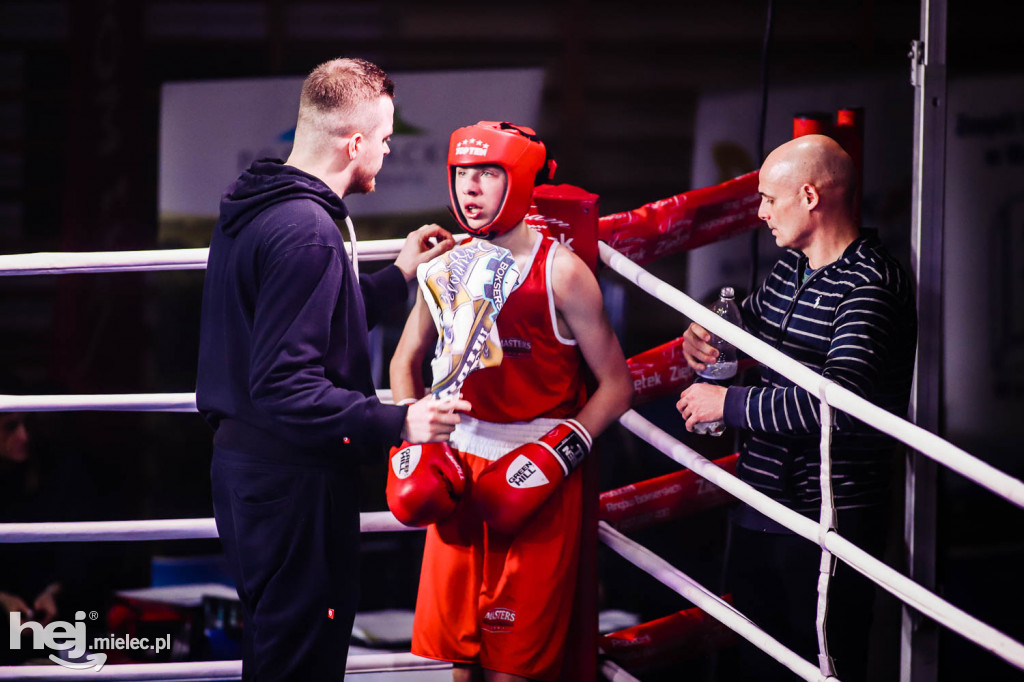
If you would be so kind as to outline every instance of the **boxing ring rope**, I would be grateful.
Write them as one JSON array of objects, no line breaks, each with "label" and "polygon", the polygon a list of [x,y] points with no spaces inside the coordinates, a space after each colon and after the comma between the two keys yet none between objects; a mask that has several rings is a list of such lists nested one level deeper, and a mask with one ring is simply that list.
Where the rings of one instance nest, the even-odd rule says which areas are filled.
[{"label": "boxing ring rope", "polygon": [[[197,412],[195,393],[158,393],[154,394],[41,395],[28,396],[0,395],[0,412],[96,411],[165,412]],[[383,402],[391,402],[391,390],[377,390],[377,396]]]},{"label": "boxing ring rope", "polygon": [[[170,250],[0,255],[0,276],[16,276],[156,271],[198,270],[206,268],[208,248]],[[218,537],[214,518],[134,521],[38,523],[0,523],[0,543],[173,540],[178,539],[210,539]],[[195,393],[159,393],[155,394],[0,396],[0,412],[86,411],[197,412]],[[89,674],[92,680],[241,680],[241,661],[214,661],[109,665]],[[346,674],[450,669],[451,664],[417,657],[410,653],[352,655],[346,662]],[[0,667],[0,680],[81,678],[82,671],[51,665]],[[390,239],[361,243],[359,250],[359,260],[372,261],[394,260],[405,239]],[[399,523],[390,512],[365,512],[360,515],[360,532],[417,531]],[[376,392],[382,401],[391,401],[391,390],[381,390]]]},{"label": "boxing ring rope", "polygon": [[[650,294],[806,389],[819,396],[825,409],[830,403],[954,470],[1003,498],[1024,508],[1024,483],[996,469],[937,437],[890,413],[812,371],[716,315],[685,294],[645,271],[627,258],[602,242],[599,246],[601,260],[612,269]],[[787,508],[722,470],[631,410],[619,420],[623,426],[688,468],[805,538],[822,546],[823,551],[835,555],[909,605],[1019,668],[1024,669],[1024,645],[955,607],[883,563],[829,529]],[[823,479],[828,458],[827,421],[822,420]]]},{"label": "boxing ring rope", "polygon": [[605,677],[610,682],[641,682],[613,661],[607,660],[601,664],[601,671]]},{"label": "boxing ring rope", "polygon": [[600,257],[605,264],[649,294],[719,336],[815,395],[823,396],[827,403],[882,431],[1005,499],[1024,509],[1024,483],[921,428],[876,406],[845,388],[817,374],[769,345],[727,322],[682,292],[649,273],[604,243],[599,243]]},{"label": "boxing ring rope", "polygon": [[[7,543],[80,542],[89,541],[146,541],[188,539],[213,539],[218,537],[213,517],[188,519],[167,519],[124,521],[24,523],[0,523],[0,544]],[[360,516],[360,531],[366,533],[423,530],[402,525],[390,512],[362,512]]]},{"label": "boxing ring rope", "polygon": [[[829,530],[822,541],[826,549],[909,605],[1018,667],[1024,668],[1024,645],[966,613],[911,580],[837,534],[834,530]],[[819,543],[819,524],[763,494],[722,469],[650,422],[631,409],[619,421],[624,427],[680,464],[688,468],[811,542]]]},{"label": "boxing ring rope", "polygon": [[[109,681],[114,680],[181,680],[232,681],[241,679],[241,660],[225,661],[131,664],[118,664],[106,665],[100,671],[85,672],[80,669],[63,668],[56,665],[11,667],[6,668],[0,667],[0,680],[19,680],[84,679]],[[346,675],[421,670],[443,670],[452,668],[450,663],[424,659],[409,653],[383,653],[379,654],[364,654],[350,657],[346,664]],[[89,676],[83,679],[83,673]]]},{"label": "boxing ring rope", "polygon": [[47,395],[24,396],[8,395],[0,395],[0,411],[11,412],[87,411],[171,412],[197,412],[195,393],[153,393],[155,394]]},{"label": "boxing ring rope", "polygon": [[818,668],[805,660],[759,628],[727,602],[651,551],[620,533],[602,520],[599,524],[599,537],[609,547],[638,567],[700,608],[720,622],[750,641],[781,663],[809,682],[819,682]]},{"label": "boxing ring rope", "polygon": [[[1024,484],[935,436],[891,414],[822,377],[711,313],[697,302],[643,270],[604,243],[599,243],[601,261],[647,292],[820,397],[824,413],[832,405],[881,430],[1019,506],[1024,507]],[[1024,646],[951,605],[884,564],[832,531],[760,494],[631,411],[620,420],[625,427],[699,475],[835,555],[913,607],[1020,668],[1024,668]],[[716,596],[603,522],[598,534],[606,544],[696,604],[809,681],[826,679],[818,667],[797,657]],[[198,269],[205,267],[207,248],[166,251],[12,255],[0,257],[0,276]],[[128,540],[206,538],[217,537],[213,519],[168,520],[54,524],[0,524],[0,543],[87,540]],[[109,396],[0,396],[0,411],[102,410],[195,412],[194,394],[140,394]],[[240,662],[152,664],[113,666],[92,675],[99,679],[239,679]],[[52,666],[0,668],[0,679],[44,679],[75,671],[58,671]],[[381,240],[360,246],[360,260],[394,259],[403,240]],[[388,511],[361,514],[361,529],[367,532],[406,530]],[[613,679],[635,679],[612,662],[604,662],[601,669]],[[423,668],[424,660],[409,654],[396,654],[414,659],[412,668]],[[360,666],[361,656],[350,659],[350,665]],[[822,434],[823,448],[827,452],[826,434]]]},{"label": "boxing ring rope", "polygon": [[[0,276],[54,275],[69,274],[185,270],[200,270],[206,268],[209,248],[190,248],[141,251],[79,252],[44,252],[29,254],[0,255]],[[385,239],[359,243],[359,261],[373,261],[394,260],[404,242],[404,239]],[[346,242],[346,250],[350,252],[350,247]]]}]

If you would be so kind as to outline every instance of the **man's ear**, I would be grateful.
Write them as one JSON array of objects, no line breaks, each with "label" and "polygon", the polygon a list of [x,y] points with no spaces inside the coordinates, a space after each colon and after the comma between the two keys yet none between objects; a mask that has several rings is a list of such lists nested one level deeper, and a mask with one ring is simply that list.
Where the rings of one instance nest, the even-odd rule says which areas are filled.
[{"label": "man's ear", "polygon": [[801,203],[809,210],[813,210],[818,204],[820,200],[820,196],[817,188],[813,185],[809,183],[804,183],[801,188],[800,193]]},{"label": "man's ear", "polygon": [[364,141],[364,137],[362,133],[356,132],[347,139],[346,147],[350,160],[353,160],[358,154]]}]

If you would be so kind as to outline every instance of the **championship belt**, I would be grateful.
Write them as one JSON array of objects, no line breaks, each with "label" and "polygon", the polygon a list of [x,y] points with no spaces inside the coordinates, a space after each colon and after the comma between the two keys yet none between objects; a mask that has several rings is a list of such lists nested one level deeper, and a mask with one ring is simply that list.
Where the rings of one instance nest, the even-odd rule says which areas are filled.
[{"label": "championship belt", "polygon": [[518,281],[519,272],[509,250],[481,240],[473,240],[418,267],[417,277],[437,330],[439,338],[431,366],[433,377],[432,392],[438,399],[457,395],[469,373],[481,367],[497,366],[501,361],[502,353],[495,318]]}]

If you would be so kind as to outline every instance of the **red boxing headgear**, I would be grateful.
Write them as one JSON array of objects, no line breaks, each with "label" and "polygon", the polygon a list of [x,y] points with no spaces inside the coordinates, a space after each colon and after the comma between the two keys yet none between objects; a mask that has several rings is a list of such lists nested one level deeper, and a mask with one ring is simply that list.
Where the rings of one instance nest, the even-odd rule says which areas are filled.
[{"label": "red boxing headgear", "polygon": [[[542,180],[546,182],[554,172],[555,162],[546,160],[546,149],[533,129],[504,122],[481,121],[476,124],[457,129],[451,135],[447,162],[451,205],[456,219],[469,233],[486,240],[505,233],[518,225],[530,208],[533,191],[540,171],[546,169],[547,173]],[[508,181],[506,195],[498,214],[491,223],[477,228],[470,227],[463,214],[455,192],[455,167],[474,165],[497,165],[506,172]]]}]

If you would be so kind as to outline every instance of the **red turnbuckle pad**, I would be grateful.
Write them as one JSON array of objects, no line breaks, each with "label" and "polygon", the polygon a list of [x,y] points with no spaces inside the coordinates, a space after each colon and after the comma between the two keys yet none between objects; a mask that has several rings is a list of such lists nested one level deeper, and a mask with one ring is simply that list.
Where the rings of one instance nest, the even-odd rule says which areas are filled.
[{"label": "red turnbuckle pad", "polygon": [[760,200],[758,189],[758,172],[754,171],[721,184],[693,190],[651,203],[634,210],[601,217],[599,221],[599,238],[638,264],[644,264],[665,256],[689,250],[761,227],[764,223],[757,216]]}]

